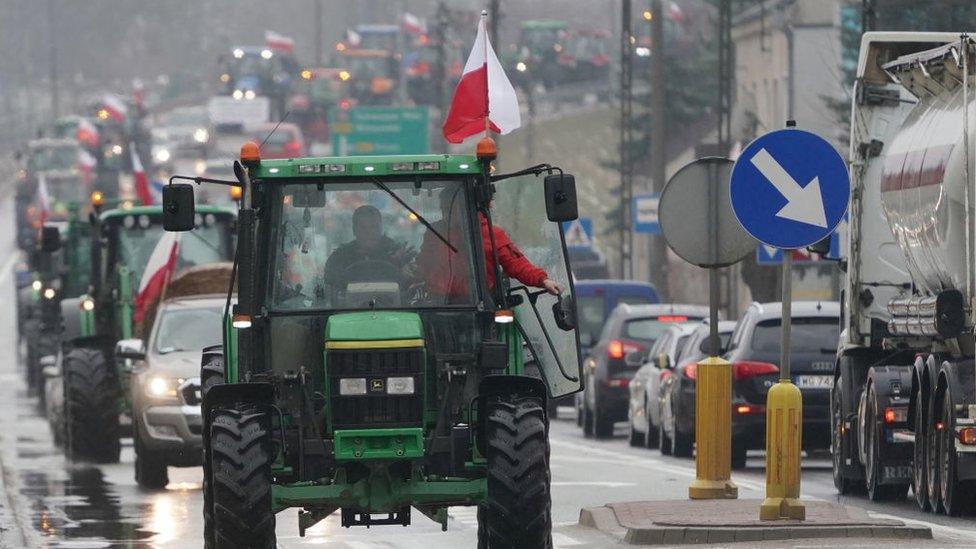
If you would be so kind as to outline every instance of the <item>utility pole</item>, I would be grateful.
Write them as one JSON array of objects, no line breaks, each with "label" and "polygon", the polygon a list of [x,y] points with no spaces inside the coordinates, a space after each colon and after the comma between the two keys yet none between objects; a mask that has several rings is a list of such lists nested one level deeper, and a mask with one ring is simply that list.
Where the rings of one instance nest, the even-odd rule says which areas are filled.
[{"label": "utility pole", "polygon": [[[665,14],[662,0],[651,0],[651,84],[650,88],[651,98],[651,173],[654,192],[661,193],[666,183],[667,103],[665,73],[664,20]],[[650,272],[651,281],[655,286],[659,295],[666,300],[670,299],[668,284],[667,244],[662,235],[651,235]]]},{"label": "utility pole", "polygon": [[[488,17],[489,27],[488,31],[490,42],[497,52],[501,49],[499,42],[499,24],[502,17],[500,6],[500,0],[490,0],[489,5],[489,19]],[[496,155],[501,150],[500,143],[496,147]]]},{"label": "utility pole", "polygon": [[57,43],[56,13],[55,12],[54,0],[47,0],[47,13],[49,32],[49,51],[50,73],[49,77],[50,83],[51,107],[51,119],[59,117],[59,110],[60,102],[58,80]]},{"label": "utility pole", "polygon": [[633,166],[630,148],[633,142],[632,113],[633,106],[632,83],[632,58],[633,46],[632,41],[631,0],[621,0],[620,82],[620,133],[619,137],[620,147],[620,210],[622,217],[619,229],[619,248],[620,252],[619,271],[620,278],[632,278],[632,272],[630,203],[633,192]]},{"label": "utility pole", "polygon": [[[432,75],[435,87],[434,106],[439,115],[437,119],[445,118],[446,99],[447,95],[445,89],[448,71],[447,64],[448,63],[446,46],[447,32],[450,17],[445,0],[440,0],[437,4],[432,37],[435,45],[437,61],[432,69]],[[434,152],[447,152],[446,145],[439,132],[432,132],[433,148]]]},{"label": "utility pole", "polygon": [[[731,148],[731,112],[734,75],[734,66],[731,35],[732,0],[720,0],[718,8],[718,44],[717,99],[716,110],[718,114],[717,127],[717,147],[720,155],[727,155]],[[738,264],[720,270],[725,288],[724,296],[720,296],[720,305],[726,310],[727,318],[736,318],[738,314],[738,285],[740,277]]]},{"label": "utility pole", "polygon": [[324,51],[323,34],[322,7],[322,0],[314,0],[315,47],[314,60],[315,58],[316,67],[323,67],[323,55]]}]

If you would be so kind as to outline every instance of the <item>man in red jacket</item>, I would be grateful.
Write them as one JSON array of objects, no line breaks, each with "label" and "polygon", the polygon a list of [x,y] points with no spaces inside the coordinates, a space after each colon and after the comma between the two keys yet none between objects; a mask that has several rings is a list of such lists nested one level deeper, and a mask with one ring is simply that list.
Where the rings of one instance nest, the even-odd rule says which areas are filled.
[{"label": "man in red jacket", "polygon": [[[462,202],[460,189],[445,188],[439,195],[443,219],[431,225],[459,251],[452,250],[430,231],[425,234],[417,260],[418,271],[426,282],[427,292],[432,296],[443,296],[448,303],[472,302],[468,271],[468,254],[463,252],[467,242],[461,225],[464,217],[460,206]],[[561,286],[549,277],[547,273],[526,258],[501,227],[493,224],[492,231],[499,264],[505,274],[527,286],[544,288],[551,294],[558,295],[562,290]],[[479,212],[479,218],[483,245],[488,286],[493,289],[495,283],[495,259],[492,249],[487,218]]]}]

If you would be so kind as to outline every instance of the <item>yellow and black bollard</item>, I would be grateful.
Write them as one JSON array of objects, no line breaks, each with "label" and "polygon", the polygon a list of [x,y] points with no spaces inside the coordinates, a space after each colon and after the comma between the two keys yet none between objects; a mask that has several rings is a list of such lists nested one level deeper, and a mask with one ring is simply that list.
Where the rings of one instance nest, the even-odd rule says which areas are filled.
[{"label": "yellow and black bollard", "polygon": [[697,366],[696,399],[696,478],[689,487],[689,498],[694,499],[736,499],[738,494],[737,486],[731,481],[731,363],[721,358],[713,356],[700,361]]}]

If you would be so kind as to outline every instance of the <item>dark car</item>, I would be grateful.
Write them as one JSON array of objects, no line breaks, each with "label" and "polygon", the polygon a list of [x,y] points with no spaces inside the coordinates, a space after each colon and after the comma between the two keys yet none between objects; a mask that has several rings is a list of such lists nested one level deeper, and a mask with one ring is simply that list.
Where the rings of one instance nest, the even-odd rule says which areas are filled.
[{"label": "dark car", "polygon": [[631,305],[621,304],[615,308],[603,327],[599,340],[590,350],[584,362],[585,389],[581,399],[584,435],[604,438],[612,436],[615,422],[628,420],[629,390],[630,381],[643,362],[626,360],[629,353],[646,353],[670,324],[700,320],[708,315],[708,308],[703,306],[675,304]]},{"label": "dark car", "polygon": [[[660,388],[660,419],[657,433],[652,437],[657,443],[662,454],[683,457],[691,457],[695,436],[695,404],[697,363],[708,356],[710,351],[708,339],[710,328],[708,321],[703,321],[687,339],[668,375],[665,375]],[[720,321],[718,327],[720,342],[720,353],[724,352],[733,331],[736,325],[736,321]]]},{"label": "dark car", "polygon": [[[738,468],[745,467],[747,450],[765,448],[766,394],[779,378],[781,323],[781,303],[753,303],[741,317],[730,340],[725,358],[732,363],[733,383],[732,408],[732,466]],[[803,449],[809,451],[829,448],[829,402],[832,385],[837,341],[839,337],[839,304],[835,302],[796,302],[792,304],[791,353],[791,381],[801,390],[803,402]]]}]

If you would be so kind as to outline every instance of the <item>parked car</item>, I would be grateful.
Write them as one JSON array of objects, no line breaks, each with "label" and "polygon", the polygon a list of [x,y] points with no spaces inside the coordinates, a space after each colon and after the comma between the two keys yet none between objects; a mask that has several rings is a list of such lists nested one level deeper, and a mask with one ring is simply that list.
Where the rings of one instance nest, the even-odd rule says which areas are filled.
[{"label": "parked car", "polygon": [[250,135],[250,139],[254,140],[261,145],[261,157],[268,159],[296,158],[305,155],[306,148],[302,132],[297,124],[287,123],[268,123],[257,126]]},{"label": "parked car", "polygon": [[679,304],[628,305],[620,303],[613,311],[603,327],[599,340],[590,350],[584,362],[585,389],[582,396],[582,426],[585,435],[603,438],[612,436],[615,422],[628,420],[629,384],[640,363],[627,364],[625,357],[632,352],[646,353],[655,342],[671,324],[700,320],[708,315],[708,307]]},{"label": "parked car", "polygon": [[[598,341],[606,320],[617,305],[622,303],[631,305],[659,303],[659,297],[653,285],[649,283],[630,280],[597,279],[595,280],[577,280],[574,284],[576,291],[576,301],[581,347],[581,356],[586,357],[590,348]],[[577,424],[582,427],[582,393],[576,393],[573,398],[577,413]]]},{"label": "parked car", "polygon": [[209,295],[175,298],[160,304],[148,340],[134,339],[122,340],[117,344],[116,357],[135,361],[131,389],[132,393],[133,443],[135,450],[135,478],[140,487],[163,488],[168,482],[167,466],[187,467],[200,465],[202,456],[202,424],[200,408],[201,399],[199,373],[202,348],[221,343],[222,318],[226,297]]},{"label": "parked car", "polygon": [[[702,321],[686,340],[678,359],[672,363],[672,370],[662,379],[660,398],[660,421],[655,439],[662,454],[683,457],[691,457],[695,436],[695,400],[697,363],[708,356],[710,352],[708,339],[710,330],[709,321]],[[720,321],[718,327],[720,342],[720,353],[724,353],[737,322],[733,321]]]},{"label": "parked car", "polygon": [[[732,363],[733,384],[732,449],[732,466],[738,468],[745,467],[747,450],[765,447],[766,396],[769,388],[779,380],[781,324],[781,303],[764,303],[753,303],[741,317],[731,337],[725,358]],[[792,307],[791,350],[791,368],[792,382],[801,390],[803,401],[803,449],[807,451],[829,448],[830,423],[829,406],[839,329],[840,308],[838,302],[795,302]]]},{"label": "parked car", "polygon": [[657,340],[647,355],[638,352],[625,358],[629,361],[639,357],[643,363],[635,374],[629,385],[630,394],[628,412],[628,419],[630,427],[629,441],[631,446],[656,447],[661,418],[660,401],[660,392],[664,379],[671,374],[671,365],[681,360],[685,343],[695,330],[696,323],[676,323],[668,328]]}]

